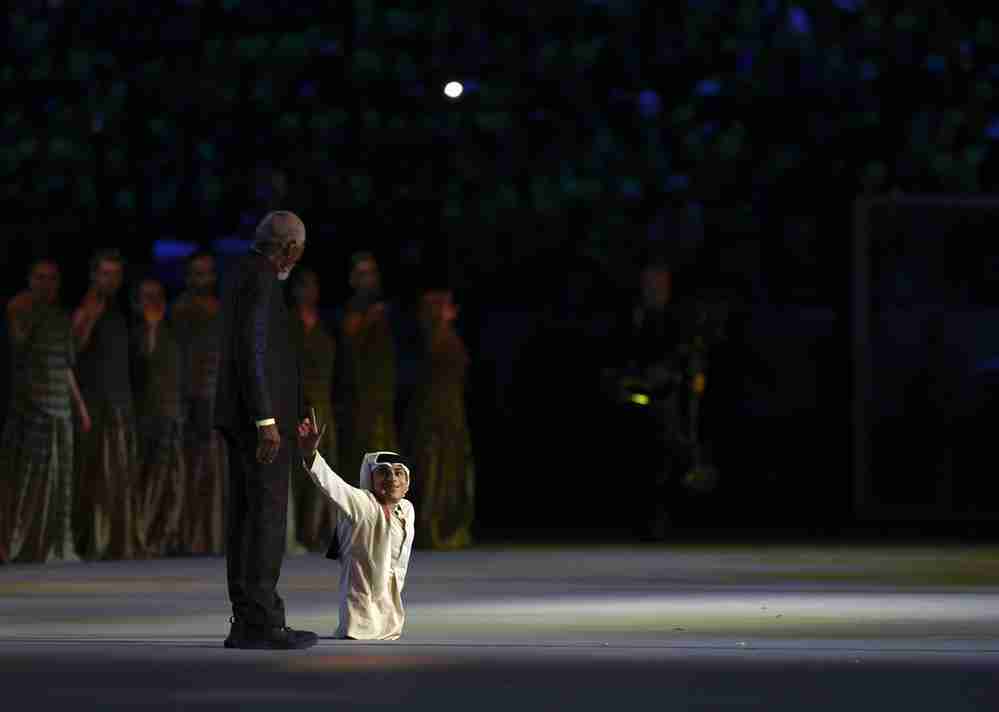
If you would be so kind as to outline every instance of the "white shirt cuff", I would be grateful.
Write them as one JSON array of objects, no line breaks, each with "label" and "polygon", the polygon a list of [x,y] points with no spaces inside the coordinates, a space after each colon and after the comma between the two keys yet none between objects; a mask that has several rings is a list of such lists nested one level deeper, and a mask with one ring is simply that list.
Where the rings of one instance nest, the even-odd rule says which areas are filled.
[{"label": "white shirt cuff", "polygon": [[266,418],[268,419],[257,420],[256,423],[257,426],[260,427],[276,424],[276,418]]}]

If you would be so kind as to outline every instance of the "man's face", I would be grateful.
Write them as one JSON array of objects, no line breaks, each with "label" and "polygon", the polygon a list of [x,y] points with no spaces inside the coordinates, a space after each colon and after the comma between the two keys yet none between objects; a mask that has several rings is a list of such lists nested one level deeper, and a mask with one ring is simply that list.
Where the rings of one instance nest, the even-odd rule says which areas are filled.
[{"label": "man's face", "polygon": [[99,294],[106,298],[113,297],[121,287],[123,276],[123,269],[121,263],[113,260],[101,260],[95,270],[93,277],[93,284]]},{"label": "man's face", "polygon": [[291,242],[285,250],[280,259],[278,277],[282,281],[287,280],[295,266],[301,259],[304,254],[305,248],[305,244],[304,239],[295,242]]},{"label": "man's face", "polygon": [[377,263],[373,260],[368,259],[360,262],[355,266],[351,274],[351,285],[358,293],[376,293],[380,288],[380,273]]},{"label": "man's face", "polygon": [[214,293],[216,285],[217,278],[215,270],[215,259],[209,256],[204,256],[193,260],[189,266],[187,278],[188,288],[193,292],[199,295],[210,295]]},{"label": "man's face", "polygon": [[51,304],[57,300],[60,284],[60,275],[58,267],[51,263],[43,262],[36,265],[29,276],[29,290],[35,300],[42,303]]},{"label": "man's face", "polygon": [[376,498],[381,504],[394,505],[403,499],[408,492],[410,481],[405,469],[402,465],[383,463],[376,466],[372,473],[372,491]]}]

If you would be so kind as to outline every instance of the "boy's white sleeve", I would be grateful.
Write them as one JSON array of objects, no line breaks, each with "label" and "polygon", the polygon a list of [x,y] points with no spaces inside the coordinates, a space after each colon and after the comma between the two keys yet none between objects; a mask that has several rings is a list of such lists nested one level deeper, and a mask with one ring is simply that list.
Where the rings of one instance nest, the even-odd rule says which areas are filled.
[{"label": "boy's white sleeve", "polygon": [[370,505],[369,499],[363,490],[350,485],[332,470],[320,454],[316,453],[312,468],[306,468],[311,478],[316,484],[349,518],[356,520]]}]

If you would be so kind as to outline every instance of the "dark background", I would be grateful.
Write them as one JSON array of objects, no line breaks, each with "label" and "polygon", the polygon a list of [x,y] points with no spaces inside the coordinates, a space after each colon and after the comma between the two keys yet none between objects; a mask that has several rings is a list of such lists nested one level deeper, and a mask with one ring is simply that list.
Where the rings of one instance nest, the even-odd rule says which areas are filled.
[{"label": "dark background", "polygon": [[[598,374],[620,346],[608,335],[633,297],[636,267],[648,252],[666,253],[677,268],[676,292],[728,308],[727,342],[712,355],[707,428],[722,478],[718,491],[690,502],[689,527],[705,531],[787,528],[825,534],[861,524],[853,510],[851,458],[853,204],[857,196],[881,194],[989,194],[996,186],[999,127],[992,87],[999,74],[999,24],[982,13],[909,2],[646,2],[619,0],[484,3],[259,1],[87,2],[13,2],[6,13],[0,75],[0,176],[6,297],[20,289],[31,258],[53,254],[64,267],[64,302],[75,305],[86,285],[86,261],[96,246],[120,246],[129,258],[129,277],[155,270],[178,292],[181,257],[196,246],[212,248],[225,259],[240,252],[262,214],[276,207],[297,211],[308,226],[307,262],[321,273],[329,323],[346,296],[350,252],[370,248],[383,265],[399,328],[403,405],[414,374],[408,306],[422,283],[450,282],[463,306],[461,328],[475,359],[467,396],[478,465],[479,531],[486,536],[587,534],[630,525],[641,463],[631,461],[629,434],[599,390]],[[995,212],[905,208],[872,213],[875,378],[872,459],[878,502],[923,504],[920,514],[892,518],[920,533],[940,520],[988,522],[995,493],[989,473],[990,369],[995,313]],[[452,78],[464,82],[467,92],[455,102],[441,92]]]}]

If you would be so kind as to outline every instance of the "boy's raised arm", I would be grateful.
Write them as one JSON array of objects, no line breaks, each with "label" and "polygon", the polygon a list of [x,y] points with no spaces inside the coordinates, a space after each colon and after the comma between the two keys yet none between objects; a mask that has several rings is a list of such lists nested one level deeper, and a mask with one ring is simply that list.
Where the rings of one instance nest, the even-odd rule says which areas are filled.
[{"label": "boy's raised arm", "polygon": [[313,417],[304,419],[298,426],[299,449],[302,455],[302,465],[316,485],[349,517],[356,520],[371,505],[363,490],[352,486],[336,474],[317,450],[318,444],[325,430],[325,424],[321,429],[317,429],[313,411]]}]

